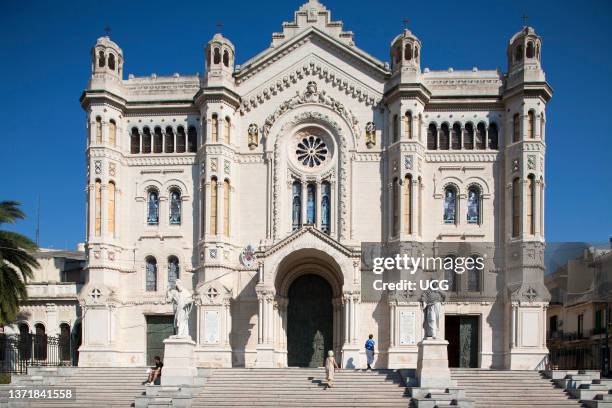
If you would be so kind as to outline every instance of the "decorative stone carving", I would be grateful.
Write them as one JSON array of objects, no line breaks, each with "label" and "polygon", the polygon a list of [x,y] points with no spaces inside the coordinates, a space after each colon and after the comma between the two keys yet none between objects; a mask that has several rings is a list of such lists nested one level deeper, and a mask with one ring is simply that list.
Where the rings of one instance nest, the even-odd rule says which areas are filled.
[{"label": "decorative stone carving", "polygon": [[249,244],[244,248],[243,248],[240,254],[240,261],[242,265],[248,268],[250,268],[254,266],[256,260],[254,247],[250,244]]},{"label": "decorative stone carving", "polygon": [[95,174],[101,174],[102,168],[101,170],[102,165],[101,161],[95,161],[94,165],[95,169]]},{"label": "decorative stone carving", "polygon": [[536,156],[534,155],[528,155],[527,159],[528,169],[531,170],[535,170],[536,168]]},{"label": "decorative stone carving", "polygon": [[248,145],[249,149],[253,150],[254,149],[258,146],[259,142],[259,130],[258,126],[254,123],[251,123],[248,128]]},{"label": "decorative stone carving", "polygon": [[514,172],[518,172],[520,167],[518,159],[513,159],[512,164],[512,171]]},{"label": "decorative stone carving", "polygon": [[217,172],[218,161],[217,158],[211,158],[210,163],[210,168],[211,172]]},{"label": "decorative stone carving", "polygon": [[279,106],[266,120],[263,127],[263,131],[264,135],[268,135],[271,128],[277,119],[282,115],[298,106],[310,103],[315,103],[324,105],[329,107],[335,111],[346,120],[350,127],[354,130],[355,134],[358,134],[358,118],[350,112],[343,104],[327,94],[325,90],[319,92],[315,81],[309,81],[305,92],[301,93],[297,92],[295,96],[283,102]]},{"label": "decorative stone carving", "polygon": [[412,170],[413,168],[413,164],[414,158],[412,155],[408,155],[404,157],[404,166],[406,170]]},{"label": "decorative stone carving", "polygon": [[366,139],[366,146],[370,149],[374,147],[376,143],[376,127],[374,123],[375,122],[367,122],[366,127],[365,125]]},{"label": "decorative stone carving", "polygon": [[231,165],[230,167],[230,161],[226,160],[224,162],[224,173],[228,175],[230,174]]}]

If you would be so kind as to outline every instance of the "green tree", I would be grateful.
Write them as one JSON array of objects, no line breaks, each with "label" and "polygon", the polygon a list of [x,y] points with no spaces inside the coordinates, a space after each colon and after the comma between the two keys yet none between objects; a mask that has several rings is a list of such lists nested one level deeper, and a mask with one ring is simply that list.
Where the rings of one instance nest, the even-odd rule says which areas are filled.
[{"label": "green tree", "polygon": [[13,224],[19,219],[25,219],[25,213],[18,208],[20,203],[13,201],[0,201],[0,325],[12,323],[15,319],[19,308],[19,302],[27,298],[26,284],[28,279],[33,278],[33,269],[39,266],[37,261],[30,253],[38,249],[37,245],[28,238],[20,234],[2,229],[3,224]]}]

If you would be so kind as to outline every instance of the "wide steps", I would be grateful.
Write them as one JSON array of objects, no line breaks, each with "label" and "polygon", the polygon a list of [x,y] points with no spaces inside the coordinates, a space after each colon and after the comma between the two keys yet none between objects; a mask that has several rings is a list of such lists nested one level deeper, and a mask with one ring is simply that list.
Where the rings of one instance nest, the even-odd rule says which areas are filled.
[{"label": "wide steps", "polygon": [[451,376],[459,388],[463,388],[467,398],[473,400],[475,408],[568,408],[572,407],[577,408],[582,406],[578,400],[574,399],[562,389],[556,387],[553,381],[545,378],[537,371],[496,370],[476,369],[451,369]]}]

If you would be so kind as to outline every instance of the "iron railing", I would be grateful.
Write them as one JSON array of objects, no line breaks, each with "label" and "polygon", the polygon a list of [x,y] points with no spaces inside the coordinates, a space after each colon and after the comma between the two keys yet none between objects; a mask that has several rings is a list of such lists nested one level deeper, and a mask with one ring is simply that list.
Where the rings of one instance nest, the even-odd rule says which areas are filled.
[{"label": "iron railing", "polygon": [[26,373],[27,367],[36,366],[69,366],[73,364],[71,341],[70,336],[49,337],[51,336],[30,334],[24,335],[8,335],[2,334],[0,337],[0,373]]}]

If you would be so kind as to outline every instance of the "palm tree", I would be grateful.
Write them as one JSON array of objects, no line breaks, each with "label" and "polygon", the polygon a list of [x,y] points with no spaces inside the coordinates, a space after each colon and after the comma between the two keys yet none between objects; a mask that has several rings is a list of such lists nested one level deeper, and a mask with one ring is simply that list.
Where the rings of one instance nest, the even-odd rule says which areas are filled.
[{"label": "palm tree", "polygon": [[[14,321],[18,312],[19,302],[27,298],[26,284],[28,279],[33,278],[33,269],[39,266],[35,258],[31,255],[31,251],[38,250],[37,245],[27,237],[17,233],[0,229],[0,326]],[[13,201],[0,201],[0,227],[4,224],[14,224],[17,219],[25,219],[25,214],[18,208],[20,203]]]}]

